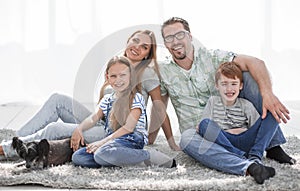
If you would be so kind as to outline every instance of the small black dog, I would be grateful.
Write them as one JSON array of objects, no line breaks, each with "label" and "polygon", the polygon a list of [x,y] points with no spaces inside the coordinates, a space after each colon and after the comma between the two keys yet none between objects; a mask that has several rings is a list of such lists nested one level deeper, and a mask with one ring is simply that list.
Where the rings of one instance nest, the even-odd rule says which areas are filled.
[{"label": "small black dog", "polygon": [[26,164],[26,168],[30,168],[35,167],[40,168],[42,163],[42,167],[45,168],[48,166],[54,166],[63,164],[66,162],[70,162],[72,157],[73,151],[70,147],[70,139],[57,140],[49,141],[45,139],[43,139],[39,142],[32,141],[32,142],[25,143],[17,137],[13,137],[12,146],[16,151],[20,157],[21,158],[25,160]]}]

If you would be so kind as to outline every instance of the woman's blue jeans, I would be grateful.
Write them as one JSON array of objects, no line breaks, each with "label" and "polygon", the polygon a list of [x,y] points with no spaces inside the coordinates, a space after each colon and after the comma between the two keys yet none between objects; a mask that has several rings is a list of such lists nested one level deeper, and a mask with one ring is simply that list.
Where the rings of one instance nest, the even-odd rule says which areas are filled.
[{"label": "woman's blue jeans", "polygon": [[85,167],[93,168],[97,168],[103,166],[119,166],[132,165],[140,163],[150,158],[149,152],[143,149],[144,145],[143,135],[138,132],[133,132],[133,133],[125,135],[121,137],[115,139],[105,144],[101,147],[97,149],[95,153],[86,153],[86,147],[80,149],[74,153],[72,157],[72,161],[75,165]]},{"label": "woman's blue jeans", "polygon": [[[74,130],[81,122],[92,113],[82,104],[70,97],[65,95],[54,93],[49,98],[34,116],[23,125],[16,133],[19,138],[25,142],[44,139],[53,140],[57,140],[71,137]],[[96,126],[82,133],[87,144],[93,142],[100,140],[107,135],[104,129],[104,122],[100,121]],[[8,140],[0,142],[5,154],[8,158],[17,156],[17,154],[11,145],[12,140]]]}]

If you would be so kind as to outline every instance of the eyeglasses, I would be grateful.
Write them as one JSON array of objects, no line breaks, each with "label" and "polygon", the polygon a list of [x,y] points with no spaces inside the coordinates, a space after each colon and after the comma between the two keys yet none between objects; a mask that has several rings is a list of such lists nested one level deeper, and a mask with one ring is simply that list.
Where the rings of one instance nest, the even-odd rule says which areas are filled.
[{"label": "eyeglasses", "polygon": [[170,43],[174,41],[174,37],[178,40],[180,40],[184,38],[186,33],[189,33],[186,31],[181,31],[173,35],[169,35],[165,37],[164,36],[164,41],[168,43]]}]

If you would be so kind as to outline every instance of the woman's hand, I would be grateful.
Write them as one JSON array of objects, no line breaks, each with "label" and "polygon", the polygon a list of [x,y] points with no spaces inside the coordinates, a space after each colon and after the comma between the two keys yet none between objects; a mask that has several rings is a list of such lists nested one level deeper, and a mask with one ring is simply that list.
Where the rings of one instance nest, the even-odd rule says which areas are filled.
[{"label": "woman's hand", "polygon": [[75,151],[79,149],[80,144],[83,145],[84,145],[84,138],[81,130],[77,127],[73,132],[71,138],[70,144],[70,148],[73,148],[73,151]]}]

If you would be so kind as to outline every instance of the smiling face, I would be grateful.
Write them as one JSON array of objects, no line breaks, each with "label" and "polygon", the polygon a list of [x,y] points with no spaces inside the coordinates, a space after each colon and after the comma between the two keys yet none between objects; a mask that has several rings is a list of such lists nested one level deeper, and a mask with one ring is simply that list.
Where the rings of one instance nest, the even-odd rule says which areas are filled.
[{"label": "smiling face", "polygon": [[[174,59],[178,60],[182,60],[186,58],[190,54],[193,49],[192,42],[192,37],[190,33],[184,29],[184,27],[182,23],[177,22],[177,23],[172,24],[168,25],[163,28],[163,36],[165,40],[164,43],[166,47],[172,55]],[[173,35],[173,41],[171,42],[166,41],[167,38],[172,37]],[[184,35],[179,36],[180,32],[184,32]],[[177,38],[175,37],[177,34]]]},{"label": "smiling face", "polygon": [[217,88],[219,92],[223,102],[226,106],[230,106],[234,104],[237,97],[238,97],[239,93],[243,86],[243,85],[240,81],[240,79],[235,76],[235,78],[229,78],[221,74],[219,80],[217,81],[216,88]]},{"label": "smiling face", "polygon": [[130,70],[128,66],[122,63],[118,62],[110,66],[110,67],[107,72],[106,77],[108,81],[108,82],[115,91],[116,93],[121,92],[127,88],[129,86],[130,82]]},{"label": "smiling face", "polygon": [[138,63],[145,58],[147,58],[151,49],[151,44],[152,44],[150,36],[146,34],[141,33],[137,33],[131,37],[128,41],[125,52],[127,58],[130,59],[133,64],[136,63]]}]

